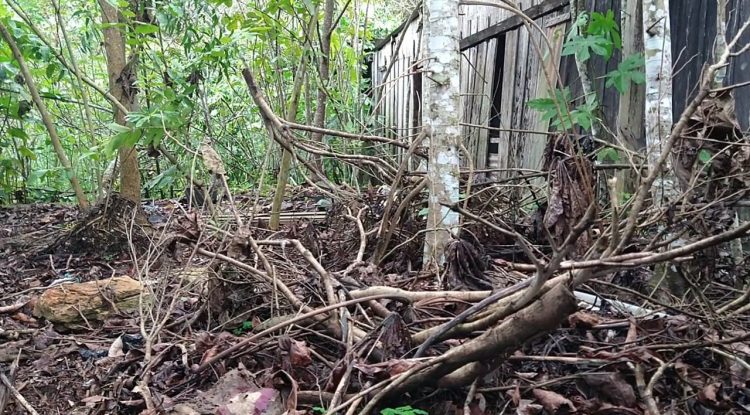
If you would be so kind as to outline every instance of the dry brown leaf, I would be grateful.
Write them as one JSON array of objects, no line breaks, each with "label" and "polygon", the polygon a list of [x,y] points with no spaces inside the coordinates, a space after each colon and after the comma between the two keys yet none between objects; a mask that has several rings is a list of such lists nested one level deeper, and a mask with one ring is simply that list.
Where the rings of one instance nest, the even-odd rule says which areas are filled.
[{"label": "dry brown leaf", "polygon": [[568,317],[568,321],[569,325],[573,328],[582,328],[586,329],[597,325],[601,323],[601,318],[594,314],[583,311],[578,311]]},{"label": "dry brown leaf", "polygon": [[516,387],[512,389],[507,391],[506,393],[510,398],[512,400],[513,404],[517,406],[517,407],[520,406],[521,398],[520,390],[518,385],[516,385]]},{"label": "dry brown leaf", "polygon": [[598,373],[584,374],[582,377],[586,384],[592,389],[614,404],[628,407],[632,407],[636,405],[637,399],[633,388],[624,378],[620,373]]},{"label": "dry brown leaf", "polygon": [[302,341],[292,340],[289,354],[291,363],[293,367],[305,367],[312,363],[311,353],[306,344],[306,342]]},{"label": "dry brown leaf", "polygon": [[123,349],[123,345],[124,347],[122,336],[118,336],[111,344],[108,350],[108,357],[121,357],[125,355]]},{"label": "dry brown leaf", "polygon": [[708,384],[699,392],[698,396],[699,400],[710,405],[714,406],[719,404],[718,396],[720,392],[721,386],[722,386],[720,382],[717,382]]},{"label": "dry brown leaf", "polygon": [[95,396],[91,396],[81,399],[81,402],[88,404],[91,404],[103,402],[109,398],[106,397],[102,395],[93,395]]},{"label": "dry brown leaf", "polygon": [[575,412],[576,408],[571,401],[558,393],[541,389],[534,389],[533,392],[534,397],[540,402],[546,411],[552,414],[556,414],[559,410],[565,413],[571,412]]},{"label": "dry brown leaf", "polygon": [[625,341],[626,344],[631,344],[635,342],[637,340],[638,332],[637,326],[635,320],[631,318],[629,321],[629,326],[627,335]]},{"label": "dry brown leaf", "polygon": [[407,371],[417,364],[412,361],[401,359],[395,359],[397,360],[392,360],[388,362],[387,369],[389,376],[393,377],[394,376],[402,373]]},{"label": "dry brown leaf", "polygon": [[520,401],[517,407],[516,414],[519,415],[536,415],[541,413],[543,409],[542,405],[532,403],[532,400],[523,400]]}]

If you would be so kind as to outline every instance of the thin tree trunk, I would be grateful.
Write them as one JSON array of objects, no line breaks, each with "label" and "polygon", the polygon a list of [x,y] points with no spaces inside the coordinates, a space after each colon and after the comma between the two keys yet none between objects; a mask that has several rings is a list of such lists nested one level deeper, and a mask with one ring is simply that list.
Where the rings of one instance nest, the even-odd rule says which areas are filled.
[{"label": "thin tree trunk", "polygon": [[[619,96],[619,109],[617,119],[617,133],[622,143],[630,150],[637,151],[641,149],[643,145],[642,139],[644,128],[644,111],[645,89],[643,85],[632,84],[625,92]],[[620,24],[622,36],[622,59],[630,55],[643,53],[642,6],[640,2],[629,0],[620,0],[621,6],[621,15]],[[636,173],[629,171],[617,172],[618,182],[618,194],[626,193],[633,194],[637,186]]]},{"label": "thin tree trunk", "polygon": [[[672,128],[672,62],[669,5],[669,0],[643,0],[643,18],[646,82],[646,96],[645,105],[647,158],[650,166],[656,166],[662,152],[662,146],[669,136]],[[664,164],[660,176],[655,180],[652,190],[654,205],[659,206],[675,198],[678,194],[677,181],[675,177],[670,156]]]},{"label": "thin tree trunk", "polygon": [[423,268],[441,266],[445,259],[445,249],[458,227],[460,215],[443,205],[452,205],[459,200],[459,156],[458,149],[461,138],[460,119],[460,60],[458,15],[459,7],[459,0],[425,0],[423,4],[423,25],[422,55],[425,60],[425,81],[423,85],[423,114],[422,125],[428,128],[429,136],[428,169],[427,173],[430,193],[428,201],[427,230],[425,238]]},{"label": "thin tree trunk", "polygon": [[[727,45],[726,37],[727,31],[727,10],[728,0],[716,0],[717,4],[717,15],[716,26],[717,30],[716,39],[714,43],[714,56],[721,56],[726,51]],[[727,71],[727,65],[718,70],[714,79],[714,86],[717,88],[723,86]]]},{"label": "thin tree trunk", "polygon": [[[136,109],[136,93],[135,82],[137,57],[133,56],[130,61],[126,61],[125,39],[123,34],[117,26],[109,26],[120,23],[118,10],[106,0],[98,0],[102,11],[102,23],[108,26],[104,29],[104,47],[106,56],[110,90],[112,94],[129,112]],[[140,200],[141,181],[136,146],[123,146],[118,151],[120,169],[121,195],[137,204]],[[123,126],[127,125],[126,114],[116,104],[113,109],[115,113],[115,122]]]},{"label": "thin tree trunk", "polygon": [[[283,149],[276,191],[274,196],[269,224],[270,230],[277,230],[279,225],[281,207],[291,170],[292,154],[288,150]],[[304,55],[295,76],[295,81],[286,116],[287,121],[295,122],[299,99],[304,82],[305,74],[305,62]]]},{"label": "thin tree trunk", "polygon": [[88,201],[81,187],[75,172],[68,158],[62,145],[51,117],[39,93],[31,73],[19,48],[15,41],[10,34],[4,24],[0,23],[0,34],[10,47],[13,55],[19,65],[22,75],[31,95],[32,99],[40,114],[43,122],[47,130],[55,152],[68,177],[78,203],[81,208],[85,209],[89,206]]},{"label": "thin tree trunk", "polygon": [[[291,164],[293,156],[287,149],[283,149],[276,189],[274,196],[269,224],[270,230],[277,230],[279,225],[280,217],[281,205],[283,201],[291,170]],[[303,51],[299,66],[295,74],[295,78],[292,92],[288,106],[286,116],[286,121],[296,122],[297,113],[299,100],[306,77],[306,65],[307,53]],[[307,39],[310,41],[317,17],[317,7],[315,7],[308,28],[308,34]]]},{"label": "thin tree trunk", "polygon": [[[669,0],[643,0],[643,19],[646,85],[645,118],[647,159],[650,166],[657,166],[671,135],[673,123],[672,94],[672,63],[669,6]],[[672,150],[664,162],[653,183],[651,190],[654,206],[661,207],[675,201],[679,193],[679,185],[675,168],[680,168],[680,162]],[[682,276],[673,265],[667,262],[655,265],[653,274],[649,280],[653,295],[666,301],[670,297],[662,298],[665,290],[678,297],[684,296],[685,282]],[[663,240],[670,241],[669,248],[678,247],[685,244],[685,240],[665,231]],[[657,292],[660,288],[664,290]]]},{"label": "thin tree trunk", "polygon": [[[75,57],[70,43],[62,16],[59,0],[53,0],[53,4],[58,24],[70,58],[70,62],[82,97],[85,120],[86,128],[90,139],[90,143],[93,149],[97,144],[93,125],[93,119],[88,91],[84,84],[80,70]],[[97,195],[101,197],[102,189],[102,173],[100,163],[94,163],[94,172],[97,182]]]},{"label": "thin tree trunk", "polygon": [[[328,95],[327,90],[329,78],[330,64],[330,46],[336,0],[326,0],[324,10],[323,25],[321,29],[321,48],[319,68],[319,84],[317,96],[317,105],[313,125],[324,129],[326,120],[326,111]],[[325,173],[322,164],[321,156],[312,154],[312,164],[321,172]],[[315,142],[322,142],[322,133],[312,133],[312,140]]]}]

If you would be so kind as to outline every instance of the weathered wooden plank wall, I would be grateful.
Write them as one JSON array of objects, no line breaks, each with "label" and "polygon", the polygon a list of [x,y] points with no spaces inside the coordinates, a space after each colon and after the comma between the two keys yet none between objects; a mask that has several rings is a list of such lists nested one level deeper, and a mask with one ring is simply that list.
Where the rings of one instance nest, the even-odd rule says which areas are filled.
[{"label": "weathered wooden plank wall", "polygon": [[[593,56],[586,64],[593,87],[597,94],[597,98],[601,105],[602,111],[601,115],[606,125],[613,126],[617,118],[619,107],[619,93],[612,88],[605,88],[605,80],[603,76],[608,72],[616,68],[621,59],[621,53],[616,50],[608,61],[598,56]],[[564,56],[561,61],[560,70],[564,85],[570,88],[571,96],[576,98],[576,104],[584,103],[583,92],[574,57],[570,56]],[[609,10],[614,10],[615,18],[619,23],[620,15],[620,0],[587,0],[586,9],[593,12],[605,12]],[[628,33],[623,33],[622,37],[632,36]]]},{"label": "weathered wooden plank wall", "polygon": [[[495,38],[463,51],[461,65],[461,103],[463,114],[462,121],[466,124],[462,128],[464,143],[472,159],[472,164],[475,169],[483,169],[487,167],[488,159],[489,131],[484,127],[488,126],[493,102],[493,83],[498,42]],[[461,39],[487,28],[507,17],[508,11],[499,8],[490,6],[465,6],[460,6],[459,14],[461,21]],[[466,157],[462,157],[462,166],[467,167],[469,163]]]},{"label": "weathered wooden plank wall", "polygon": [[[734,37],[737,33],[741,25],[750,18],[750,3],[746,0],[731,0],[729,5],[730,17],[727,31],[729,37]],[[727,85],[736,84],[750,83],[750,54],[746,53],[735,59],[729,67]],[[736,111],[741,127],[746,131],[750,129],[750,85],[746,85],[735,89],[734,94],[736,102]],[[744,45],[750,43],[750,33],[745,33],[741,38],[739,44]],[[716,2],[711,2],[714,6]]]},{"label": "weathered wooden plank wall", "polygon": [[[371,74],[374,124],[376,133],[389,138],[399,139],[414,135],[421,122],[418,114],[420,106],[419,97],[421,93],[421,87],[415,74],[419,58],[419,52],[421,48],[421,26],[419,18],[408,23],[402,32],[382,44],[374,55],[371,67]],[[397,147],[390,147],[389,152],[396,157],[397,162],[401,160],[404,150]],[[404,35],[400,47],[398,47],[400,35]],[[392,67],[386,79],[388,68],[392,62]],[[419,94],[415,89],[418,85],[420,89]]]},{"label": "weathered wooden plank wall", "polygon": [[[551,43],[552,50],[548,50],[541,33],[535,30],[530,33],[524,26],[507,32],[503,35],[504,47],[503,66],[500,73],[495,74],[502,80],[499,86],[500,100],[493,100],[497,107],[499,120],[490,126],[498,129],[496,134],[491,134],[491,148],[497,151],[490,154],[490,167],[501,170],[497,175],[504,176],[514,174],[520,169],[540,169],[544,149],[548,138],[547,132],[549,125],[541,119],[538,113],[528,108],[528,101],[534,99],[548,96],[556,83],[557,78],[546,79],[545,66],[550,74],[556,74],[559,66],[561,48],[568,21],[568,13],[565,7],[555,12],[535,20]],[[518,5],[523,9],[538,5],[540,1],[524,1]]]},{"label": "weathered wooden plank wall", "polygon": [[716,33],[716,0],[692,0],[690,7],[684,7],[679,0],[670,2],[670,8],[673,66],[673,117],[676,121],[688,102],[695,94],[701,75],[704,63],[711,59],[713,43]]},{"label": "weathered wooden plank wall", "polygon": [[[502,33],[463,51],[461,71],[461,91],[465,144],[477,169],[490,168],[512,171],[519,169],[539,169],[547,137],[548,124],[541,121],[538,114],[528,108],[528,100],[550,95],[550,88],[542,68],[558,69],[563,84],[569,87],[574,98],[583,95],[572,56],[560,57],[560,51],[569,26],[567,6],[560,2],[555,12],[535,20],[552,42],[552,51],[543,50],[545,58],[541,60],[532,43],[541,44],[541,33],[531,33],[523,26]],[[410,75],[419,59],[420,24],[418,19],[407,25],[404,43],[396,55],[397,62],[387,82],[383,84],[382,77],[397,41],[396,37],[376,51],[372,70],[373,85],[382,85],[376,97],[375,113],[380,121],[380,134],[395,138],[414,134],[420,123],[418,93],[413,90],[419,81]],[[704,64],[710,59],[716,30],[716,0],[689,0],[672,0],[670,9],[674,64],[673,95],[674,114],[677,118],[694,93]],[[610,61],[594,56],[587,65],[602,107],[601,116],[615,134],[629,145],[636,148],[644,145],[643,130],[636,124],[642,117],[643,86],[632,85],[630,92],[623,97],[613,88],[605,88],[605,74],[615,69],[622,58],[617,50]],[[460,11],[462,38],[475,34],[510,17],[510,12],[495,7],[463,5]],[[744,21],[750,17],[750,0],[730,0],[729,37],[733,36]],[[726,85],[750,81],[750,53],[733,60],[728,71]],[[736,89],[735,95],[738,118],[743,129],[750,128],[750,85]],[[621,0],[587,0],[588,10],[602,12],[612,9],[618,22],[621,17]],[[631,24],[623,29],[622,37],[627,40],[638,39],[641,35],[640,16],[632,16]],[[523,0],[518,2],[521,10],[541,4],[544,0]],[[638,7],[627,6],[629,15],[641,12]],[[745,34],[742,43],[750,42],[750,34]],[[626,118],[620,110],[621,101],[625,106]],[[629,45],[627,49],[638,50],[637,45]]]}]

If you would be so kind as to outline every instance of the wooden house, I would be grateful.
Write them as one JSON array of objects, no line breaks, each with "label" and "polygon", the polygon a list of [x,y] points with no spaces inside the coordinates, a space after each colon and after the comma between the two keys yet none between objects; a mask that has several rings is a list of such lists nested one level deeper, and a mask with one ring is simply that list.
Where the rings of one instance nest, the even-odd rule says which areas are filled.
[{"label": "wooden house", "polygon": [[[551,50],[544,50],[542,60],[536,46],[543,42],[541,33],[527,30],[519,16],[499,7],[480,5],[460,5],[461,89],[462,123],[466,149],[473,155],[473,168],[511,171],[518,169],[539,169],[550,126],[527,105],[530,100],[551,95],[543,71],[544,64],[556,68],[563,84],[570,87],[573,98],[582,95],[573,56],[561,56],[563,43],[571,25],[568,0],[518,0],[517,5],[540,26],[551,43]],[[373,53],[370,75],[373,87],[373,111],[378,135],[402,139],[415,135],[420,128],[422,75],[420,71],[421,29],[420,16],[416,13],[387,38],[377,43]],[[673,66],[673,113],[675,118],[679,116],[694,93],[705,63],[711,58],[717,26],[717,0],[670,0],[670,11]],[[593,58],[589,63],[590,76],[597,91],[605,122],[619,138],[635,149],[644,147],[644,85],[634,85],[622,96],[613,88],[605,88],[603,75],[616,68],[622,56],[617,50],[611,60]],[[643,51],[643,40],[641,0],[587,0],[587,10],[602,12],[612,10],[621,27],[624,55]],[[727,34],[731,39],[750,14],[750,0],[729,0]],[[727,73],[726,86],[750,82],[750,57],[746,54],[732,61]],[[744,131],[750,126],[750,86],[735,88],[737,118]],[[744,35],[741,44],[750,43],[750,35]]]}]

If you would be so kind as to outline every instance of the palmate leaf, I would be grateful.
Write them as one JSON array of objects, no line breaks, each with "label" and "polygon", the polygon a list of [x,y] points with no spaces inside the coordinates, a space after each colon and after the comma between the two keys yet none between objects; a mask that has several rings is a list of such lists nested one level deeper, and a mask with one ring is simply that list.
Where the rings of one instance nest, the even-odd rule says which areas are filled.
[{"label": "palmate leaf", "polygon": [[590,59],[592,53],[607,58],[612,54],[613,43],[604,37],[598,36],[579,36],[567,41],[564,45],[562,53],[563,56],[576,55],[583,63]]},{"label": "palmate leaf", "polygon": [[611,9],[605,14],[594,12],[591,15],[591,21],[586,32],[590,35],[601,36],[609,40],[616,49],[621,49],[622,43],[618,25],[615,19],[614,13]]},{"label": "palmate leaf", "polygon": [[590,130],[596,118],[595,112],[598,107],[598,103],[595,98],[569,111],[565,108],[570,108],[569,104],[572,100],[570,91],[567,87],[562,90],[555,90],[556,98],[539,98],[528,102],[529,107],[541,113],[541,116],[544,120],[549,121],[551,126],[563,130],[571,129],[574,125],[579,125],[586,130]]},{"label": "palmate leaf", "polygon": [[542,116],[546,119],[550,119],[558,115],[558,111],[557,106],[559,105],[561,108],[571,100],[571,95],[569,87],[562,88],[562,90],[558,89],[555,90],[555,98],[550,97],[546,98],[537,98],[528,102],[529,107],[542,113]]},{"label": "palmate leaf", "polygon": [[608,87],[615,87],[621,95],[626,92],[631,82],[637,84],[641,84],[645,82],[645,75],[643,71],[644,61],[642,54],[633,54],[624,59],[619,65],[617,69],[611,72],[606,75],[607,80],[605,85]]}]

